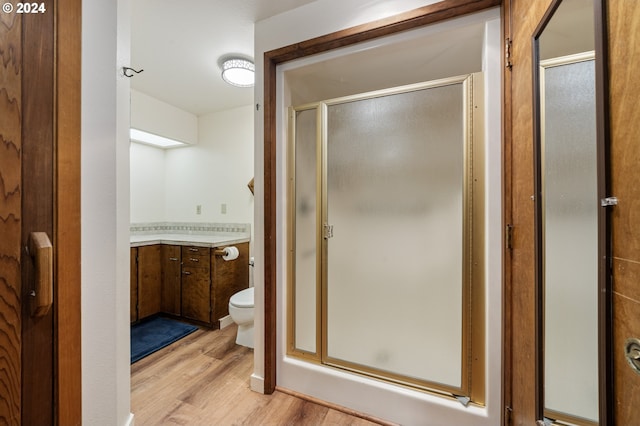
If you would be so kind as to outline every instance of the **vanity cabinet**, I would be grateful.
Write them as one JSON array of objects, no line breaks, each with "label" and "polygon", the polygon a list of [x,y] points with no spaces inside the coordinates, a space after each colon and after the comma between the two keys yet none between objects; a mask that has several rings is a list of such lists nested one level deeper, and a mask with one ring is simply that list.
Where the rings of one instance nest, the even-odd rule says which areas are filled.
[{"label": "vanity cabinet", "polygon": [[162,263],[161,268],[162,272],[161,289],[161,311],[168,314],[179,316],[181,312],[181,277],[182,273],[181,266],[182,253],[181,246],[173,245],[163,245],[161,247],[161,259]]},{"label": "vanity cabinet", "polygon": [[182,247],[182,279],[181,302],[181,316],[185,318],[209,324],[211,323],[210,316],[211,307],[210,302],[211,281],[210,266],[210,249],[201,247]]},{"label": "vanity cabinet", "polygon": [[140,320],[157,313],[161,311],[161,245],[151,245],[137,248],[137,314],[137,319]]},{"label": "vanity cabinet", "polygon": [[232,244],[239,249],[238,259],[227,261],[223,259],[223,251],[226,246],[211,248],[205,247],[162,244],[135,247],[131,248],[131,296],[130,321],[135,322],[158,313],[166,314],[185,319],[218,329],[220,319],[228,315],[228,304],[231,296],[249,286],[249,243]]}]

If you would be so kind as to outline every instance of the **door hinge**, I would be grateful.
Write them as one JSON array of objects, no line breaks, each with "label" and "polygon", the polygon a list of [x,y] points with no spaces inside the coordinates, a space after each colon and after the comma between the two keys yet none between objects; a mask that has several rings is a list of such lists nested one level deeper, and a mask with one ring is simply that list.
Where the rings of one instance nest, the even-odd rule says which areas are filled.
[{"label": "door hinge", "polygon": [[601,206],[604,207],[616,206],[618,204],[618,200],[617,197],[615,197],[611,196],[613,197],[609,197],[602,199],[601,200]]},{"label": "door hinge", "polygon": [[505,407],[504,418],[504,426],[509,426],[511,425],[512,413],[512,408],[508,406]]},{"label": "door hinge", "polygon": [[506,38],[505,41],[505,66],[508,70],[512,68],[511,56],[512,42],[510,38]]},{"label": "door hinge", "polygon": [[325,224],[324,224],[323,228],[324,232],[323,233],[323,237],[324,239],[328,239],[333,237],[333,225]]},{"label": "door hinge", "polygon": [[506,225],[505,234],[505,244],[507,249],[512,250],[513,248],[513,225],[509,224]]}]

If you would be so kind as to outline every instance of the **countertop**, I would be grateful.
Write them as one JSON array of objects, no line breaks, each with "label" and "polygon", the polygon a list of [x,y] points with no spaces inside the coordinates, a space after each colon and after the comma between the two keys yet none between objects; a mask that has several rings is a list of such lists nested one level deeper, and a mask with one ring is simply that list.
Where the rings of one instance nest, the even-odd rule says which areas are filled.
[{"label": "countertop", "polygon": [[130,236],[130,243],[131,247],[135,247],[159,244],[164,244],[188,246],[210,247],[210,248],[242,243],[251,241],[249,236],[241,233],[217,234],[187,234],[167,233],[165,234],[135,234]]}]

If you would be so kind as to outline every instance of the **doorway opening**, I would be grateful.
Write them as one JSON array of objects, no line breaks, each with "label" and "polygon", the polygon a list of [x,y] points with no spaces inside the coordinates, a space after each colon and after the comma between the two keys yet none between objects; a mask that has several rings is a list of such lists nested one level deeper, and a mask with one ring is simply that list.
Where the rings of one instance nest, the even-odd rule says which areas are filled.
[{"label": "doorway opening", "polygon": [[[501,179],[500,84],[501,78],[500,9],[489,9],[462,17],[334,50],[293,60],[282,50],[283,60],[272,59],[266,65],[267,93],[272,93],[275,103],[265,111],[265,152],[274,152],[273,165],[279,174],[265,175],[265,214],[269,216],[271,201],[286,206],[287,182],[279,176],[285,176],[287,137],[286,110],[287,106],[316,102],[326,99],[480,71],[485,72],[485,121],[487,192],[485,196],[487,214],[481,226],[485,229],[487,253],[494,253],[485,259],[485,277],[488,284],[483,295],[487,302],[486,315],[480,313],[477,321],[485,326],[485,340],[488,356],[484,368],[478,369],[478,374],[485,374],[488,392],[485,407],[471,406],[457,410],[447,399],[424,392],[407,393],[405,388],[381,385],[376,381],[315,364],[302,362],[287,354],[285,307],[287,302],[286,283],[290,274],[287,249],[286,210],[275,209],[273,219],[265,218],[267,224],[275,222],[278,232],[272,234],[267,226],[264,238],[276,244],[266,246],[265,277],[265,311],[268,316],[271,311],[277,324],[274,345],[275,354],[269,353],[269,340],[264,344],[267,364],[274,354],[278,385],[345,406],[356,407],[379,416],[409,423],[419,421],[411,416],[428,408],[431,415],[452,421],[479,423],[481,417],[496,420],[500,414],[501,310]],[[389,400],[406,408],[402,413],[385,411],[383,405],[389,405]],[[454,46],[459,46],[462,50],[470,44],[478,48],[467,55],[456,55]],[[280,51],[267,52],[267,57],[279,58]],[[270,377],[266,367],[265,388],[268,392]],[[359,397],[364,391],[372,397],[365,402]],[[337,396],[331,389],[350,389]],[[270,268],[277,269],[278,274],[272,278]],[[271,291],[276,305],[270,305]],[[276,144],[275,149],[266,144]],[[269,63],[275,67],[271,72]]]}]

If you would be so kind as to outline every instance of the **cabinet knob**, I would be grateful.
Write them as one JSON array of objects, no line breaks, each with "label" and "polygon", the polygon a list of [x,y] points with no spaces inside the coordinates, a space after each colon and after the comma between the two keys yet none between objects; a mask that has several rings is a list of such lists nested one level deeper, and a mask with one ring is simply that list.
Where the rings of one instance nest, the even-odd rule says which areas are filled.
[{"label": "cabinet knob", "polygon": [[170,257],[169,260],[172,261],[176,261],[179,259],[175,257]]},{"label": "cabinet knob", "polygon": [[181,272],[185,275],[191,275],[191,272],[187,271],[186,271]]},{"label": "cabinet knob", "polygon": [[196,248],[189,248],[190,251],[194,252],[198,252],[200,250]]},{"label": "cabinet knob", "polygon": [[195,262],[199,262],[199,259],[197,258],[190,258],[191,261]]}]

